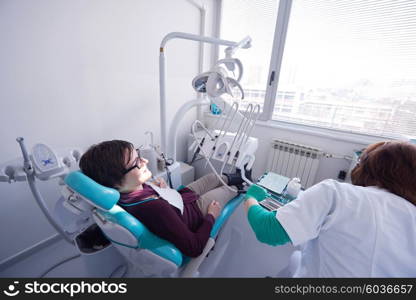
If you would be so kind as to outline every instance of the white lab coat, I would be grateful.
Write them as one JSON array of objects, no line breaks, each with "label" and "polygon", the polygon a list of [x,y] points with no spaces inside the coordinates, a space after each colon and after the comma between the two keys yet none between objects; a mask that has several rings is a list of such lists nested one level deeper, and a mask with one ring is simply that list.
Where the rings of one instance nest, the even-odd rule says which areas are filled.
[{"label": "white lab coat", "polygon": [[295,277],[416,277],[416,206],[404,199],[385,190],[375,187],[362,187],[330,180],[325,180],[301,193],[298,198],[277,211],[276,217],[284,228],[295,246],[301,245],[302,257],[300,265],[296,272]]}]

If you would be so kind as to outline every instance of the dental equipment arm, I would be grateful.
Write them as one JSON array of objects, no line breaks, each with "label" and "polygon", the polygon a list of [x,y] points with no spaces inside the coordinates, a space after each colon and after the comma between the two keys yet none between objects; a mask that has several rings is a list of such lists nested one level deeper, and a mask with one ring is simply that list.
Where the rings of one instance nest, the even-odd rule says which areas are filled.
[{"label": "dental equipment arm", "polygon": [[197,257],[193,258],[185,267],[182,272],[181,271],[180,277],[186,278],[191,277],[195,277],[198,273],[199,268],[202,263],[205,259],[215,244],[215,240],[211,237],[210,237],[207,242],[204,248],[202,253]]},{"label": "dental equipment arm", "polygon": [[[205,152],[199,143],[198,142],[198,146],[203,155],[207,161],[209,166],[216,175],[223,185],[227,188],[233,192],[239,192],[235,189],[234,189],[227,184],[223,179],[220,173],[219,175],[215,168],[209,160],[206,153]],[[208,129],[198,120],[197,120],[192,124],[191,131],[191,132],[194,138],[194,140],[197,140],[195,133],[195,125],[200,125],[203,130],[208,133],[211,137],[212,139],[212,136]]]},{"label": "dental equipment arm", "polygon": [[265,199],[266,198],[271,196],[270,193],[267,192],[267,190],[260,186],[255,184],[252,184],[249,188],[246,193],[245,200],[250,199],[248,198],[253,198],[258,201],[261,201]]},{"label": "dental equipment arm", "polygon": [[217,61],[217,65],[224,64],[227,68],[228,70],[233,71],[235,70],[234,66],[235,64],[238,68],[238,75],[236,79],[237,82],[241,82],[240,81],[243,75],[243,67],[241,62],[239,59],[231,58],[224,58],[226,59],[221,59]]},{"label": "dental equipment arm", "polygon": [[[205,168],[210,162],[212,157],[222,162],[219,174],[214,169],[211,164],[210,167],[216,175],[223,174],[224,168],[231,158],[232,168],[236,167],[241,170],[241,176],[244,181],[250,185],[252,184],[251,179],[246,177],[246,170],[251,170],[254,163],[255,158],[253,154],[257,146],[257,140],[249,141],[249,134],[252,130],[258,117],[258,113],[260,109],[259,105],[254,106],[250,103],[246,109],[246,117],[238,111],[238,104],[236,101],[231,105],[223,100],[224,107],[228,107],[228,115],[226,116],[219,132],[215,134],[215,138],[199,121],[195,121],[192,127],[192,133],[195,141],[194,144],[199,152],[205,157],[206,161]],[[240,120],[236,134],[226,134],[237,114],[240,118]],[[201,141],[199,142],[195,135],[195,125],[200,125],[205,132],[204,143]],[[205,140],[208,133],[211,137],[211,141]],[[209,150],[209,155],[206,154]],[[228,126],[225,125],[229,122]]]},{"label": "dental equipment arm", "polygon": [[[259,116],[260,106],[258,104],[253,107],[253,104],[250,103],[247,107],[244,115],[239,112],[238,113],[241,118],[240,124],[237,130],[236,134],[227,154],[226,159],[224,159],[223,164],[221,168],[221,173],[223,173],[225,166],[231,158],[231,164],[230,168],[231,170],[235,167],[240,168],[242,171],[243,179],[249,184],[253,184],[249,179],[245,177],[245,169],[250,170],[254,162],[254,155],[250,154],[245,154],[240,151],[246,144],[250,136],[252,130]],[[236,145],[236,151],[232,152],[234,145]],[[246,164],[249,164],[249,167],[245,168]],[[257,108],[257,114],[255,112]]]},{"label": "dental equipment arm", "polygon": [[198,99],[187,102],[181,106],[175,115],[172,121],[172,124],[169,131],[169,142],[167,148],[167,158],[172,158],[175,162],[177,159],[176,149],[178,129],[181,121],[186,113],[187,112],[192,108],[198,106],[204,105],[208,105],[210,103],[209,100],[203,99]]},{"label": "dental equipment arm", "polygon": [[27,150],[24,144],[24,139],[23,137],[19,137],[15,140],[18,142],[21,149],[24,161],[24,163],[23,168],[27,175],[32,174],[33,174],[33,168],[28,155]]},{"label": "dental equipment arm", "polygon": [[[245,137],[243,136],[237,149],[241,149],[242,145],[245,145],[250,137],[252,131],[260,115],[260,105],[258,104],[256,105],[255,105],[253,110],[250,114],[249,119],[250,120],[247,124],[246,132]],[[231,169],[233,169],[237,164],[239,157],[239,150],[235,155]],[[251,155],[250,159],[252,160],[247,162],[251,165],[247,167],[247,170],[250,170],[253,164],[255,159],[254,155]],[[243,171],[243,179],[248,183],[252,184],[251,181],[247,181],[245,177],[245,170],[246,168],[244,167]],[[244,166],[247,164],[244,161],[245,157],[240,161],[239,166]],[[252,115],[257,108],[257,112],[255,113],[255,117],[254,122],[252,119]],[[253,121],[251,124],[251,127],[250,124],[251,121]]]},{"label": "dental equipment arm", "polygon": [[[248,119],[243,117],[244,118],[242,118],[237,131],[231,144],[227,152],[226,157],[223,162],[220,173],[222,174],[224,170],[225,166],[228,162],[231,156],[231,152],[236,142],[240,137],[240,135],[244,133],[244,129],[246,122],[247,124]],[[253,105],[251,103],[247,106],[246,110],[246,114],[250,108],[253,109]],[[238,148],[234,155],[236,155],[237,154],[239,149]]]},{"label": "dental equipment arm", "polygon": [[251,47],[251,42],[252,40],[250,36],[247,36],[239,42],[234,46],[230,46],[226,48],[225,53],[226,53],[226,57],[229,58],[233,56],[238,49],[242,49],[240,48],[246,49]]},{"label": "dental equipment arm", "polygon": [[[238,108],[239,106],[237,102],[235,102],[230,106],[228,106],[228,111],[227,115],[224,119],[223,125],[222,126],[219,132],[218,136],[216,136],[215,144],[213,146],[210,153],[209,160],[211,159],[215,152],[217,148],[218,141],[219,141],[221,137],[225,136],[226,133],[230,128],[235,117],[238,112]],[[225,112],[226,102],[227,101],[223,101],[224,109]],[[231,115],[231,111],[233,110],[233,107],[235,107],[234,112],[232,116]],[[227,129],[224,128],[227,122],[229,122],[228,125]],[[206,167],[208,163],[206,163],[205,167],[206,169]],[[219,116],[218,121],[220,118]],[[229,115],[230,117],[232,118],[230,119]]]},{"label": "dental equipment arm", "polygon": [[[217,98],[211,98],[212,103],[213,103],[219,106],[222,105],[224,106],[224,110],[230,111],[230,112],[234,109],[235,111],[232,119],[228,126],[226,131],[230,131],[232,123],[233,122],[235,121],[238,125],[239,124],[246,118],[239,110],[239,105],[238,103],[234,101],[231,104],[230,101],[225,100],[220,97],[215,97]],[[234,106],[237,105],[235,109]]]},{"label": "dental equipment arm", "polygon": [[247,37],[238,43],[231,41],[208,37],[191,34],[187,33],[179,32],[173,32],[166,35],[163,39],[160,46],[159,63],[159,73],[160,95],[160,113],[161,135],[161,151],[166,153],[167,141],[167,125],[166,120],[167,116],[166,109],[166,77],[165,52],[165,47],[168,41],[172,39],[176,38],[219,45],[229,46],[228,50],[231,56],[237,49],[244,48],[249,48],[251,45],[251,38]]},{"label": "dental equipment arm", "polygon": [[24,139],[21,137],[19,137],[16,139],[20,146],[24,160],[24,170],[27,176],[27,180],[31,191],[40,208],[46,217],[49,222],[57,232],[61,234],[64,239],[70,244],[74,244],[74,241],[70,239],[70,238],[61,227],[55,220],[51,214],[46,204],[35,183],[36,180],[33,166],[31,162],[26,148],[24,143]]}]

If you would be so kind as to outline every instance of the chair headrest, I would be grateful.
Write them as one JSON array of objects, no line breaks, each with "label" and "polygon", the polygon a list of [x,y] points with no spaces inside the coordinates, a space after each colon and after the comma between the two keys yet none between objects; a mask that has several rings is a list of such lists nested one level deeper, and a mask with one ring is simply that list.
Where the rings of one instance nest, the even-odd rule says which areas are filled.
[{"label": "chair headrest", "polygon": [[106,210],[110,210],[118,201],[120,197],[120,193],[115,189],[106,187],[96,182],[84,174],[80,171],[75,171],[70,173],[66,176],[64,180],[65,184],[69,186],[73,191],[77,193],[88,201],[94,205]]}]

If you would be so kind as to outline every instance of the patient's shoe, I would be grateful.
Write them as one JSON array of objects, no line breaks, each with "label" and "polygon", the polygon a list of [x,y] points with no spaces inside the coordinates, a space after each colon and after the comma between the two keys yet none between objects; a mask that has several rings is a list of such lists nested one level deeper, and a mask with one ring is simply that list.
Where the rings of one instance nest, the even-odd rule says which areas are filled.
[{"label": "patient's shoe", "polygon": [[241,187],[244,182],[244,181],[241,176],[241,172],[236,171],[238,172],[234,173],[222,173],[227,177],[227,181],[228,185],[233,186],[233,185],[238,187],[240,190],[240,185]]},{"label": "patient's shoe", "polygon": [[[225,175],[227,177],[228,185],[232,186],[232,185],[236,186],[239,190],[243,190],[243,187],[244,181],[241,175],[241,169],[237,168],[235,173],[223,173],[223,175]],[[247,169],[245,172],[246,178],[252,181],[251,176],[251,170],[247,171]],[[246,167],[246,166],[247,165],[243,166]]]}]

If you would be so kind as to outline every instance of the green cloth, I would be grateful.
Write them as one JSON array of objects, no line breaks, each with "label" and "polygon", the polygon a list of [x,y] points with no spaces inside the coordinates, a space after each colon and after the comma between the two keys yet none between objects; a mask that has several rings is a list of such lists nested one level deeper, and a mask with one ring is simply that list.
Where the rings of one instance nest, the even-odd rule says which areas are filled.
[{"label": "green cloth", "polygon": [[276,211],[269,211],[259,205],[254,205],[249,208],[248,213],[248,219],[249,223],[253,230],[257,238],[260,242],[265,243],[272,246],[283,245],[291,241],[285,230],[280,223],[276,218]]},{"label": "green cloth", "polygon": [[254,184],[252,184],[248,189],[246,192],[246,195],[245,200],[251,197],[252,198],[256,199],[257,201],[261,201],[266,198],[270,196],[266,189],[265,189],[258,185]]}]

